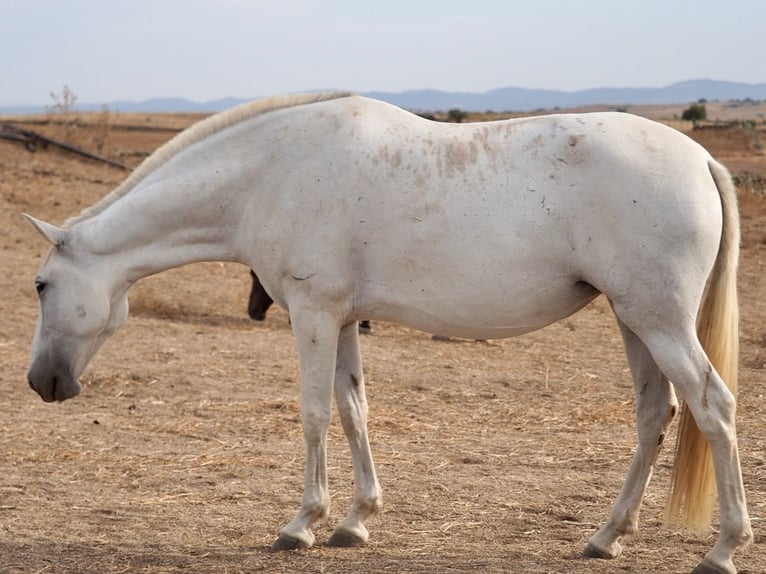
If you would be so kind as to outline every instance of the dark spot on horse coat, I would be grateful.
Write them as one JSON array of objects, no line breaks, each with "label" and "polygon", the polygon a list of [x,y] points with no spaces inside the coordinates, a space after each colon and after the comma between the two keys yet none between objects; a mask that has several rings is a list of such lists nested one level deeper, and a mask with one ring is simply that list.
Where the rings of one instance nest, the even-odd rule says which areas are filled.
[{"label": "dark spot on horse coat", "polygon": [[359,381],[357,377],[353,374],[350,374],[350,376],[351,382],[353,386],[358,387],[359,385]]},{"label": "dark spot on horse coat", "polygon": [[305,275],[301,276],[295,275],[291,275],[292,278],[297,281],[304,281],[312,278],[312,277],[316,275],[315,271],[314,273],[309,273]]}]

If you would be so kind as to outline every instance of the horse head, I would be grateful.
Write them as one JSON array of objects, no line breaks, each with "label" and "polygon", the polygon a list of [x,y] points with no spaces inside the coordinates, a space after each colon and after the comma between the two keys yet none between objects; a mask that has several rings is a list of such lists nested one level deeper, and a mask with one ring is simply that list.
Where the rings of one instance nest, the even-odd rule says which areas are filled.
[{"label": "horse head", "polygon": [[44,260],[34,281],[39,299],[39,313],[33,341],[28,378],[29,384],[46,402],[61,401],[76,396],[80,391],[79,377],[102,344],[114,331],[126,321],[128,312],[127,289],[116,289],[117,293],[111,292],[103,266],[85,251],[77,248],[75,237],[71,230],[61,228],[24,214],[37,231],[53,246]]}]

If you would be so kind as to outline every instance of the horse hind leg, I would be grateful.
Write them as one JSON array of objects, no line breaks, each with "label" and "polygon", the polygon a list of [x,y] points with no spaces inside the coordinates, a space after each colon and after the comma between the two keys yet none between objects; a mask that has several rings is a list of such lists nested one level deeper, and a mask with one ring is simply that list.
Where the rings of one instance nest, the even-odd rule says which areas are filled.
[{"label": "horse hind leg", "polygon": [[598,558],[613,558],[620,554],[621,548],[619,541],[621,537],[637,532],[640,506],[647,486],[651,478],[655,461],[662,447],[666,432],[677,410],[678,403],[672,386],[659,368],[644,344],[633,332],[618,319],[635,388],[638,438],[638,447],[632,461],[624,483],[606,524],[591,537],[583,556]]},{"label": "horse hind leg", "polygon": [[[733,574],[737,571],[732,560],[735,551],[748,545],[752,540],[752,532],[748,515],[737,444],[735,419],[736,399],[710,361],[697,335],[695,322],[683,310],[683,304],[658,310],[659,301],[654,300],[655,313],[649,314],[639,312],[635,305],[613,302],[615,312],[639,337],[664,375],[670,379],[684,400],[711,451],[719,502],[719,535],[716,544],[694,571],[695,574]],[[688,478],[689,492],[701,491],[703,478],[697,472]],[[714,496],[706,496],[691,503],[698,513],[702,504],[714,504]],[[676,449],[676,458],[688,448],[681,442]],[[696,458],[704,455],[695,451],[689,456]]]},{"label": "horse hind leg", "polygon": [[365,391],[359,340],[359,333],[356,322],[341,329],[336,364],[334,391],[341,422],[351,450],[355,490],[352,507],[349,513],[338,525],[326,544],[333,546],[359,546],[365,544],[368,538],[368,532],[363,522],[380,511],[381,503],[381,489],[377,478],[370,447],[367,429],[368,408]]},{"label": "horse hind leg", "polygon": [[692,326],[685,334],[667,335],[656,335],[650,339],[648,344],[661,368],[674,382],[711,450],[719,501],[719,536],[715,545],[694,572],[699,573],[734,574],[736,570],[732,560],[734,552],[752,542],[752,532],[748,515],[737,444],[735,420],[736,399],[712,365],[697,338]]}]

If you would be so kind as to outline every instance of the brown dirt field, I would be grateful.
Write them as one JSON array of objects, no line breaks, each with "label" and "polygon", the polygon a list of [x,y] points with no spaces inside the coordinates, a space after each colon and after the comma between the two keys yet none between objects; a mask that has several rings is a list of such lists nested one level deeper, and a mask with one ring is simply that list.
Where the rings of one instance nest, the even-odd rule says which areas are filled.
[{"label": "brown dirt field", "polygon": [[[228,264],[196,264],[146,279],[131,292],[131,320],[104,348],[85,374],[83,395],[63,404],[46,405],[26,386],[25,373],[37,307],[32,279],[47,247],[21,218],[22,211],[59,223],[98,199],[125,177],[119,170],[46,149],[30,155],[20,145],[0,140],[0,252],[2,256],[0,331],[0,573],[116,573],[360,572],[528,572],[533,573],[688,572],[712,545],[715,535],[694,536],[660,525],[673,449],[663,451],[643,508],[640,533],[625,543],[624,555],[613,561],[585,560],[579,556],[589,536],[602,524],[620,487],[635,446],[632,386],[613,318],[603,298],[564,322],[524,337],[494,342],[434,341],[426,334],[379,322],[362,341],[371,411],[371,440],[384,493],[384,512],[369,522],[371,540],[364,549],[332,549],[321,545],[350,504],[352,480],[348,451],[337,420],[330,431],[329,470],[333,503],[331,519],[317,529],[319,546],[307,551],[273,554],[267,548],[299,506],[303,479],[303,445],[299,422],[297,361],[285,312],[275,309],[263,325],[248,320],[244,310],[250,282],[245,267]],[[766,301],[763,294],[766,253],[766,197],[742,191],[743,242],[741,276],[742,343],[739,418],[740,451],[757,543],[736,557],[741,572],[766,572],[763,524],[766,504],[766,429],[761,409],[766,385]],[[134,165],[174,132],[111,128],[106,152]],[[764,157],[733,136],[716,135],[709,148],[725,162],[740,156],[763,170]],[[116,117],[115,123],[177,127],[178,117]],[[80,127],[77,141],[88,141],[87,127]]]}]

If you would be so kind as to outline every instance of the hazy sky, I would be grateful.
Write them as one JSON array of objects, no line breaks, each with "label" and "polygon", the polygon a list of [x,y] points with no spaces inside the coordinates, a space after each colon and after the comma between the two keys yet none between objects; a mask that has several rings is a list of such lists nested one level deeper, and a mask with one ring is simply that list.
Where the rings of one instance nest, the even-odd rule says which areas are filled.
[{"label": "hazy sky", "polygon": [[766,83],[766,0],[473,0],[469,1],[427,0],[0,0],[0,105],[50,104],[49,93],[68,85],[82,102],[135,101],[158,97],[183,97],[201,102],[228,96],[250,97],[327,88],[392,91],[426,88],[479,92],[509,86],[574,90],[596,87],[663,86],[680,80],[706,78],[756,83]]}]

